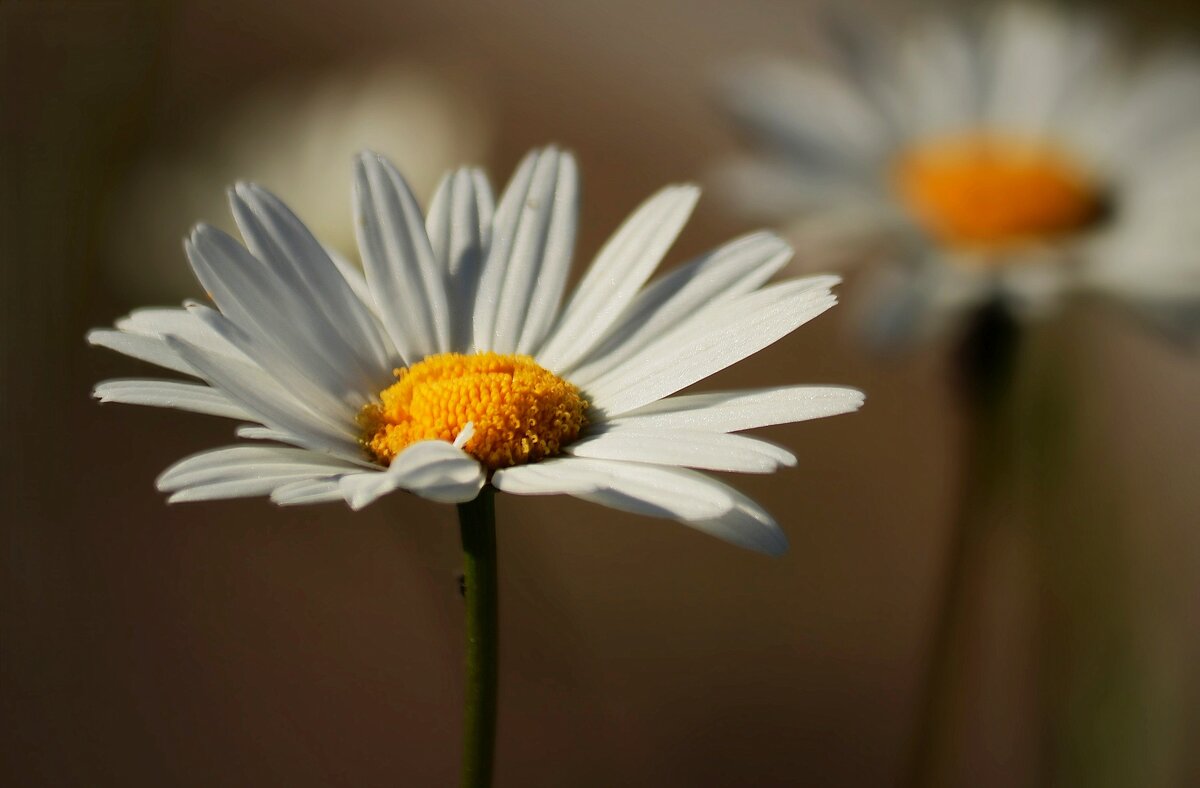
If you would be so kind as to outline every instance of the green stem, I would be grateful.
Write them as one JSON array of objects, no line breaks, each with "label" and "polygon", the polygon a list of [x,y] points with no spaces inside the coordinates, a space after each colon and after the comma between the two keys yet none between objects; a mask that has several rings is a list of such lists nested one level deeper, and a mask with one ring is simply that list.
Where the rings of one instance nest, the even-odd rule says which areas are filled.
[{"label": "green stem", "polygon": [[910,756],[908,784],[916,788],[940,783],[938,776],[939,758],[954,727],[952,718],[954,691],[959,687],[963,658],[963,629],[968,617],[969,566],[987,532],[986,510],[995,504],[1004,467],[1010,461],[1004,418],[1013,386],[1021,331],[1004,305],[995,301],[981,308],[975,315],[959,347],[956,369],[967,419],[960,493],[936,600],[937,608],[929,640],[930,650],[919,694],[917,723]]},{"label": "green stem", "polygon": [[498,625],[497,554],[495,529],[494,490],[486,485],[475,500],[457,505],[464,556],[464,593],[466,605],[466,631],[467,635],[463,757],[461,785],[465,788],[486,788],[491,785],[495,744],[498,674]]}]

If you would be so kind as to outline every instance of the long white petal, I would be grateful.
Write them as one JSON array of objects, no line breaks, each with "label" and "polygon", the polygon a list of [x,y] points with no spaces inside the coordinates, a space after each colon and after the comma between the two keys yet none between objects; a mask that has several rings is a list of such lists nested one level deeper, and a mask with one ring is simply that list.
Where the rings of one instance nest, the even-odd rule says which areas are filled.
[{"label": "long white petal", "polygon": [[784,241],[771,233],[759,232],[738,239],[666,274],[641,292],[612,329],[606,339],[583,359],[580,367],[566,372],[576,385],[583,386],[623,362],[669,329],[702,308],[734,298],[761,286],[791,258],[792,250]]},{"label": "long white petal", "polygon": [[160,337],[145,336],[112,329],[92,329],[86,336],[87,341],[93,345],[110,349],[127,356],[171,370],[194,376],[196,372],[178,357]]},{"label": "long white petal", "polygon": [[[311,449],[311,442],[290,433],[252,424],[242,424],[235,429],[236,436],[248,440],[278,443],[306,449]],[[360,469],[373,469],[377,468],[376,464],[370,461],[363,455],[352,457],[347,453],[340,453],[337,459],[351,464]]]},{"label": "long white petal", "polygon": [[250,251],[307,304],[310,314],[308,320],[321,323],[322,328],[341,337],[347,350],[362,366],[364,379],[370,381],[379,369],[388,369],[389,353],[379,334],[375,317],[364,305],[323,247],[298,218],[275,196],[253,184],[239,183],[230,194],[232,212]]},{"label": "long white petal", "polygon": [[250,440],[272,441],[286,443],[292,443],[295,437],[288,433],[274,430],[269,428],[251,424],[246,424],[238,427],[234,432],[238,437]]},{"label": "long white petal", "polygon": [[292,393],[311,408],[350,424],[369,397],[362,391],[340,389],[342,381],[333,375],[323,378],[314,377],[314,369],[328,369],[315,361],[308,363],[298,362],[296,357],[282,352],[259,334],[249,333],[217,311],[211,309],[195,308],[196,314],[220,336],[253,360],[257,366],[276,380],[280,386]]},{"label": "long white petal", "polygon": [[[484,351],[491,349],[498,315],[502,309],[501,296],[503,292],[506,272],[500,263],[507,258],[492,251],[498,245],[511,246],[513,229],[521,217],[521,201],[529,190],[535,169],[543,151],[535,150],[526,154],[514,172],[502,194],[494,216],[492,243],[480,273],[472,319],[473,349]],[[493,258],[498,264],[492,264]]]},{"label": "long white petal", "polygon": [[277,487],[270,494],[271,501],[282,506],[289,506],[339,501],[343,501],[339,480],[335,478],[312,479],[293,482]]},{"label": "long white petal", "polygon": [[592,406],[611,418],[671,394],[761,350],[833,306],[837,299],[828,289],[838,281],[838,277],[814,277],[808,279],[794,280],[757,291],[704,311],[647,347],[616,370],[589,385],[586,391]]},{"label": "long white petal", "polygon": [[[558,314],[572,259],[577,231],[579,208],[579,177],[575,159],[567,152],[559,156],[554,182],[549,192],[541,192],[535,176],[535,184],[526,200],[524,214],[533,211],[533,201],[539,199],[551,202],[548,219],[534,223],[528,218],[523,220],[509,260],[509,273],[506,278],[503,310],[498,320],[498,338],[504,348],[509,344],[503,333],[513,336],[517,325],[521,326],[515,350],[523,354],[530,354],[540,347]],[[531,266],[528,261],[532,256],[534,260]]]},{"label": "long white petal", "polygon": [[603,247],[573,294],[543,348],[536,353],[542,364],[552,370],[566,369],[581,358],[604,337],[654,271],[690,216],[699,196],[698,188],[691,185],[666,187],[642,204],[622,225]]},{"label": "long white petal", "polygon": [[[306,377],[326,392],[341,399],[362,401],[376,393],[390,375],[387,368],[366,369],[362,361],[330,324],[337,316],[313,311],[311,295],[304,292],[300,283],[278,277],[231,237],[212,227],[200,225],[193,232],[185,247],[196,274],[220,309],[221,319],[237,326],[241,335],[240,350],[288,386],[294,382],[286,378]],[[213,327],[212,312],[193,304],[191,311]]]},{"label": "long white petal", "polygon": [[818,167],[833,161],[844,166],[868,167],[877,163],[889,141],[887,122],[871,104],[863,100],[860,91],[832,72],[776,60],[761,60],[729,68],[724,78],[726,102],[732,112],[772,149]]},{"label": "long white petal", "polygon": [[569,268],[577,225],[579,190],[577,167],[571,155],[551,147],[526,155],[497,205],[491,246],[482,272],[473,324],[475,348],[503,353],[526,352],[541,342],[557,313]]},{"label": "long white petal", "polygon": [[599,489],[604,482],[596,475],[589,472],[589,466],[584,462],[566,457],[497,470],[492,476],[492,484],[501,491],[519,495],[548,495],[561,494],[578,495]]},{"label": "long white petal", "polygon": [[445,441],[421,441],[411,445],[396,457],[385,472],[371,472],[345,476],[340,481],[342,494],[351,507],[356,510],[363,508],[384,495],[398,489],[404,489],[431,500],[447,503],[465,502],[476,498],[487,476],[477,460]]},{"label": "long white petal", "polygon": [[295,480],[294,476],[271,477],[270,476],[241,478],[184,488],[168,495],[167,503],[176,503],[197,502],[267,496],[277,487]]},{"label": "long white petal", "polygon": [[385,158],[365,152],[357,159],[355,193],[356,230],[367,278],[383,322],[397,348],[410,365],[425,356],[450,350],[450,315],[443,274],[435,258],[416,199],[401,175]]},{"label": "long white petal", "polygon": [[647,428],[638,426],[617,426],[574,442],[565,451],[574,456],[706,469],[720,471],[754,473],[771,473],[781,466],[794,466],[797,460],[792,453],[780,447],[762,440],[746,436],[696,430]]},{"label": "long white petal", "polygon": [[665,398],[624,414],[608,423],[638,428],[665,429],[694,429],[732,432],[779,424],[796,422],[853,412],[862,407],[865,397],[859,390],[844,387],[801,385],[754,390],[706,393]]},{"label": "long white petal", "polygon": [[1110,55],[1101,29],[1093,19],[1079,14],[1070,16],[1045,8],[1022,4],[1006,4],[995,11],[987,30],[988,36],[983,44],[986,63],[992,68],[985,120],[1022,133],[1039,133],[1047,130],[1070,93],[1091,86],[1080,81],[1104,72],[1104,60]]},{"label": "long white petal", "polygon": [[392,370],[404,364],[403,360],[382,323],[377,307],[364,274],[360,268],[333,249],[326,247],[327,254],[353,293],[359,300],[375,327],[375,331],[383,348],[384,369]]},{"label": "long white petal", "polygon": [[425,221],[433,252],[444,272],[449,310],[451,314],[451,349],[464,352],[472,350],[474,302],[483,262],[490,246],[494,208],[493,194],[489,182],[481,170],[464,168],[447,174],[443,179],[431,202]]},{"label": "long white petal", "polygon": [[786,552],[788,545],[787,537],[770,514],[755,502],[736,490],[729,488],[730,495],[735,499],[735,507],[717,517],[685,523],[696,529],[733,544],[772,556],[777,556]]},{"label": "long white petal", "polygon": [[231,446],[199,453],[179,461],[162,473],[156,481],[159,490],[173,493],[168,500],[174,502],[209,500],[267,495],[282,486],[305,481],[333,478],[358,470],[354,465],[338,461],[331,457],[303,449],[277,447]]},{"label": "long white petal", "polygon": [[564,457],[538,463],[499,470],[493,476],[492,483],[502,491],[524,495],[566,494],[618,509],[648,516],[671,518],[735,544],[772,555],[782,553],[787,547],[786,538],[771,517],[750,499],[732,488],[695,471],[634,463]]},{"label": "long white petal", "polygon": [[155,483],[164,493],[192,486],[245,478],[294,476],[317,477],[361,470],[357,466],[320,453],[298,448],[249,445],[235,445],[201,452],[178,461],[160,475]]},{"label": "long white petal", "polygon": [[[619,461],[573,457],[561,457],[537,463],[498,470],[493,475],[492,483],[500,490],[521,494],[564,493],[603,503],[611,507],[652,516],[689,520],[702,519],[719,516],[733,507],[733,500],[721,486],[710,484],[713,480],[700,474],[682,469]],[[538,476],[542,481],[542,490],[530,489],[529,476]],[[562,481],[561,489],[555,489],[548,482],[556,477]],[[537,468],[532,472],[525,469]]]},{"label": "long white petal", "polygon": [[[345,257],[336,249],[326,246],[324,250],[350,289],[363,305],[366,310],[374,315],[378,322],[376,307],[364,274],[360,268]],[[386,340],[391,339],[382,333],[381,338]]]},{"label": "long white petal", "polygon": [[112,402],[170,408],[205,414],[237,419],[252,419],[253,415],[240,406],[234,403],[224,394],[206,385],[159,379],[116,379],[102,382],[95,387],[93,395],[103,403]]},{"label": "long white petal", "polygon": [[360,453],[356,436],[349,424],[341,425],[317,414],[281,391],[275,382],[254,366],[232,361],[173,337],[167,337],[169,345],[210,384],[224,392],[233,401],[244,407],[256,420],[277,431],[290,434],[310,448],[331,451],[346,457],[357,457]]},{"label": "long white petal", "polygon": [[902,120],[905,129],[909,135],[930,135],[957,131],[978,116],[985,89],[981,65],[967,33],[948,19],[939,18],[926,21],[901,42],[894,67],[904,100],[886,102]]},{"label": "long white petal", "polygon": [[198,302],[188,300],[182,307],[160,307],[135,309],[128,315],[116,321],[115,327],[124,332],[143,336],[160,338],[169,334],[211,351],[246,360],[243,354],[223,340],[200,320],[191,310]]},{"label": "long white petal", "polygon": [[194,376],[196,372],[172,351],[162,337],[167,334],[172,334],[211,351],[246,361],[244,354],[212,332],[204,323],[186,309],[177,308],[145,308],[136,310],[115,322],[115,329],[94,329],[87,334],[88,342],[161,367]]}]

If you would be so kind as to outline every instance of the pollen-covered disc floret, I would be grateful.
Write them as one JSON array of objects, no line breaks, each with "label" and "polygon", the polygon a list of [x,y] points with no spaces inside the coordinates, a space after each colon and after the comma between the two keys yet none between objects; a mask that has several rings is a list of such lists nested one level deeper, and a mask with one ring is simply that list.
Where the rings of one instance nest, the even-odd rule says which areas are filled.
[{"label": "pollen-covered disc floret", "polygon": [[475,432],[462,448],[491,470],[538,461],[557,454],[575,438],[586,423],[587,404],[577,387],[539,366],[529,355],[502,355],[488,352],[469,355],[450,353],[431,356],[407,368],[395,370],[397,382],[380,394],[380,402],[365,406],[359,419],[364,429],[364,445],[374,460],[387,465],[408,445],[423,440],[454,441],[470,422]]},{"label": "pollen-covered disc floret", "polygon": [[894,169],[895,184],[901,198],[918,222],[947,244],[968,247],[1005,247],[1067,234],[1084,228],[1097,216],[1101,203],[1099,191],[1087,176],[1068,157],[1051,146],[1030,141],[980,133],[937,139],[912,147],[899,158]]}]

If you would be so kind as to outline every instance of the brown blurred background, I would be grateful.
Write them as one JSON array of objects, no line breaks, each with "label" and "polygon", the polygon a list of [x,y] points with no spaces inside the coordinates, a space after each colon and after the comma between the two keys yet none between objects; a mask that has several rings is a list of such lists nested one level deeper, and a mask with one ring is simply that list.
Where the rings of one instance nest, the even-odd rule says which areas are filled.
[{"label": "brown blurred background", "polygon": [[[803,52],[812,8],[785,2],[384,2],[380,0],[135,3],[0,0],[3,359],[2,375],[4,552],[1,782],[24,786],[454,785],[458,768],[462,607],[456,589],[458,538],[453,509],[397,494],[355,516],[339,505],[282,510],[258,500],[167,507],[152,479],[177,457],[233,439],[229,421],[90,401],[95,381],[151,371],[83,342],[83,333],[151,300],[173,304],[189,294],[178,240],[193,220],[219,221],[227,168],[278,153],[284,169],[242,173],[299,200],[267,177],[275,171],[320,211],[331,189],[349,212],[350,159],[335,182],[287,170],[292,115],[258,118],[253,110],[335,74],[363,75],[398,62],[417,98],[400,109],[400,132],[442,112],[447,120],[389,152],[408,171],[458,151],[429,147],[450,137],[500,185],[527,148],[555,141],[577,152],[585,182],[578,258],[585,261],[640,199],[667,182],[698,179],[737,142],[711,101],[710,74],[726,58],[756,50]],[[797,382],[849,383],[869,392],[862,413],[765,431],[798,453],[800,467],[777,476],[732,479],[777,514],[793,545],[779,561],[739,551],[674,524],[629,516],[568,499],[501,499],[502,686],[496,782],[508,786],[888,786],[903,771],[959,465],[960,414],[946,380],[946,342],[885,364],[861,352],[840,308],[707,385],[727,387]],[[1200,785],[1200,496],[1196,468],[1200,366],[1111,314],[1085,304],[1031,338],[1030,371],[1052,369],[1054,395],[1025,388],[1060,439],[1029,435],[1030,459],[991,551],[976,569],[968,673],[951,768],[959,785]],[[729,217],[711,191],[668,260],[675,263],[752,228]],[[1124,17],[1137,32],[1197,33],[1195,8],[1179,1]]]}]

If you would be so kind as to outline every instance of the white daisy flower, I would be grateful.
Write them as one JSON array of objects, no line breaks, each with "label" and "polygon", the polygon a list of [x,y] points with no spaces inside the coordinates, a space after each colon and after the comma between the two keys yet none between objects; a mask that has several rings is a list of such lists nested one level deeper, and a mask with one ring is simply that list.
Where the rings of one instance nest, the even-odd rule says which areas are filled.
[{"label": "white daisy flower", "polygon": [[994,298],[1021,313],[1039,313],[1066,291],[1087,290],[1113,296],[1159,317],[1195,315],[1200,302],[1200,225],[1194,211],[1200,196],[1200,62],[1193,53],[1163,51],[1134,65],[1122,58],[1099,20],[1034,6],[1008,4],[974,25],[934,16],[897,36],[856,31],[831,36],[830,59],[803,63],[768,60],[730,69],[727,103],[762,144],[768,158],[732,162],[721,174],[733,197],[780,218],[799,218],[797,237],[820,243],[828,256],[887,259],[869,310],[880,338],[901,338]]},{"label": "white daisy flower", "polygon": [[694,469],[764,473],[796,463],[789,451],[739,431],[855,411],[863,394],[843,387],[806,386],[677,395],[679,391],[764,348],[834,305],[834,276],[818,276],[765,285],[790,257],[792,249],[771,233],[751,233],[647,283],[690,214],[699,194],[693,185],[667,187],[640,206],[603,247],[577,287],[563,303],[577,225],[579,179],[572,155],[550,148],[527,155],[497,204],[483,172],[465,168],[444,177],[425,218],[402,176],[384,157],[363,153],[357,163],[354,204],[365,275],[330,255],[286,205],[258,186],[240,183],[229,195],[244,245],[207,224],[196,227],[185,245],[193,270],[215,305],[136,310],[111,329],[92,330],[88,341],[200,380],[107,380],[94,390],[99,400],[175,408],[237,419],[245,442],[187,457],[161,474],[157,485],[176,502],[266,495],[284,506],[343,499],[356,510],[397,489],[442,502],[470,502],[486,484],[512,494],[566,494],[624,510],[677,520],[736,544],[769,553],[785,550],[786,539],[773,518],[744,494]]}]

